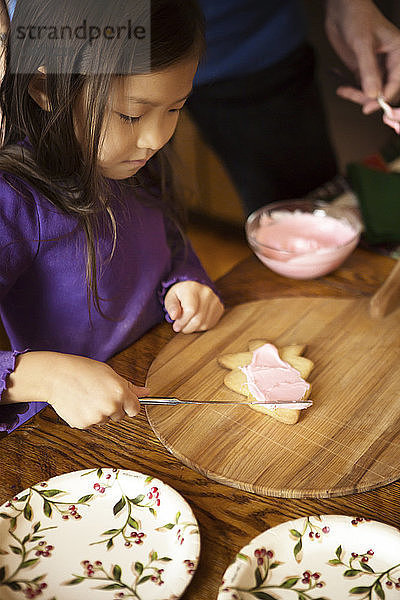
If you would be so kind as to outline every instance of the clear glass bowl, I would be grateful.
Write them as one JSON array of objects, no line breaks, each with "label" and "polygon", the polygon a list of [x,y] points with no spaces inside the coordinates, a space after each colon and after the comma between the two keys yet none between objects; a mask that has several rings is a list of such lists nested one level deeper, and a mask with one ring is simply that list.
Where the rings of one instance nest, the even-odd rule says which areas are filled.
[{"label": "clear glass bowl", "polygon": [[[350,208],[337,206],[320,200],[306,199],[298,199],[272,203],[261,208],[251,214],[246,221],[246,237],[251,248],[256,255],[265,265],[278,274],[295,279],[311,279],[325,275],[337,269],[352,252],[356,247],[359,241],[362,228],[362,224],[356,210]],[[275,239],[272,243],[268,239],[273,230],[267,231],[270,227],[287,217],[304,214],[316,217],[314,223],[308,216],[302,224],[302,217],[294,219],[296,226],[291,219],[291,242],[287,244],[287,235],[281,239]],[[331,243],[322,247],[320,243],[315,239],[325,229],[334,240],[336,234],[342,233],[345,227],[345,241]],[[324,223],[323,217],[332,217]],[[337,229],[335,225],[331,219],[337,220]],[[307,227],[310,227],[311,234],[307,234]],[[299,231],[293,231],[297,226]]]}]

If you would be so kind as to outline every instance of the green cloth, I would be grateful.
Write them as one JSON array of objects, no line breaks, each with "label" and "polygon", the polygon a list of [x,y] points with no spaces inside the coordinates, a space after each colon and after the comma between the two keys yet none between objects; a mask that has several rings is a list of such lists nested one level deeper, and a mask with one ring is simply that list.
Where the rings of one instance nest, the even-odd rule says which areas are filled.
[{"label": "green cloth", "polygon": [[358,199],[365,228],[365,238],[368,243],[373,244],[400,242],[400,173],[388,173],[370,168],[358,163],[348,164],[347,173],[350,185]]}]

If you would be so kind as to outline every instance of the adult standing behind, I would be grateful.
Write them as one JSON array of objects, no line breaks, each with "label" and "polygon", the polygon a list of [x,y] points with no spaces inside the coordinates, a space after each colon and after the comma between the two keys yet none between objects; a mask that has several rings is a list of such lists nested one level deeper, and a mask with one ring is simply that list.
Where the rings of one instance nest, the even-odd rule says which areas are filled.
[{"label": "adult standing behind", "polygon": [[[187,106],[206,140],[223,161],[240,195],[245,212],[249,213],[268,202],[291,197],[300,197],[332,178],[337,172],[336,160],[330,142],[321,99],[315,77],[314,51],[306,41],[306,22],[300,0],[199,0],[206,18],[207,56],[196,77],[196,86]],[[383,92],[389,101],[398,97],[400,86],[400,31],[382,15],[371,0],[326,0],[326,27],[328,36],[337,53],[358,78],[361,89],[339,87],[338,95],[360,103],[366,114],[377,109],[376,96]],[[385,58],[386,78],[378,65],[378,54]]]}]

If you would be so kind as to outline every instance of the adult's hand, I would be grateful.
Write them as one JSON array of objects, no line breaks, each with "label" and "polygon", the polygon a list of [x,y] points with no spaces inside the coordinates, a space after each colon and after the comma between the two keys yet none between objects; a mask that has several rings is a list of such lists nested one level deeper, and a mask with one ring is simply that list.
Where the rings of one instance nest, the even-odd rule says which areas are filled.
[{"label": "adult's hand", "polygon": [[349,69],[354,73],[361,87],[351,86],[340,86],[337,90],[338,95],[361,105],[364,113],[369,114],[379,108],[376,98],[381,94],[389,103],[398,102],[400,98],[400,30],[392,23],[386,19],[371,0],[327,0],[326,7],[326,20],[325,24],[327,35],[336,52]]}]

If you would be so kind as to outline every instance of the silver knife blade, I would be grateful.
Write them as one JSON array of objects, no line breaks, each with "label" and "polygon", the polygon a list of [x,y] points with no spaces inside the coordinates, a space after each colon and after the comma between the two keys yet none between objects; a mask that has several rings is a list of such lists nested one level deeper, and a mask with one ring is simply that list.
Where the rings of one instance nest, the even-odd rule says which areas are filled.
[{"label": "silver knife blade", "polygon": [[140,403],[144,405],[167,405],[171,406],[180,405],[210,405],[214,404],[223,405],[263,405],[269,408],[285,408],[298,409],[306,408],[312,405],[312,401],[281,403],[270,403],[265,401],[253,400],[235,401],[237,400],[212,400],[200,401],[185,399],[179,399],[175,397],[163,397],[154,396],[150,397],[144,397],[139,399]]}]

